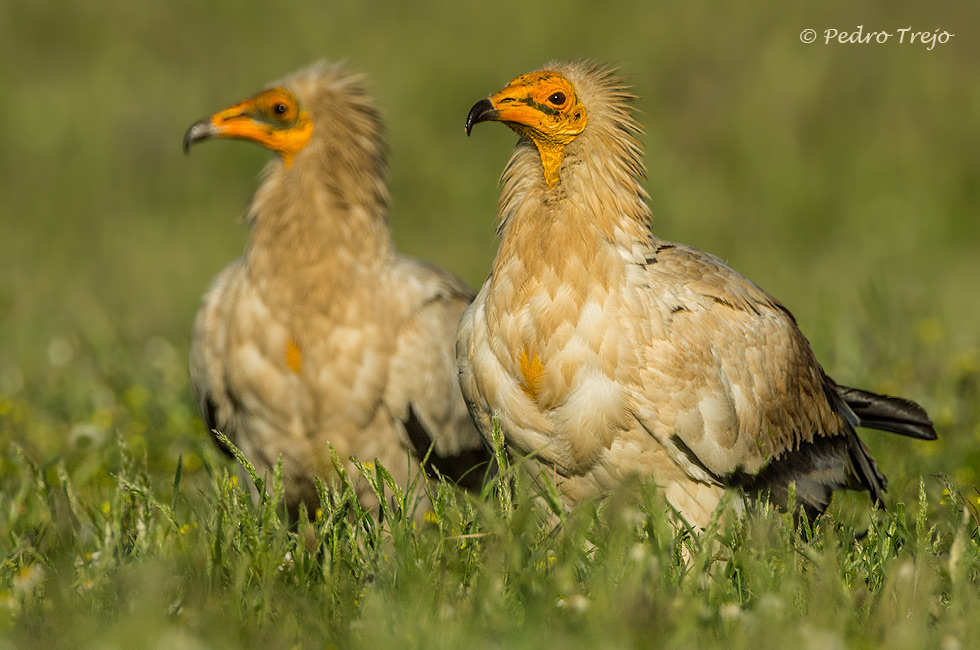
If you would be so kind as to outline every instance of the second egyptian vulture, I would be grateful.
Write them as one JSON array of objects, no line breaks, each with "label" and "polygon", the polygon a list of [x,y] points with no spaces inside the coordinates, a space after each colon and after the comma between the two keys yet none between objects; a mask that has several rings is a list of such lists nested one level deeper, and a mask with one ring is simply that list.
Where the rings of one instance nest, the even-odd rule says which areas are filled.
[{"label": "second egyptian vulture", "polygon": [[[207,426],[225,433],[263,474],[282,456],[288,504],[317,507],[314,477],[333,474],[331,445],[342,460],[354,455],[364,462],[380,461],[403,487],[432,445],[431,466],[470,487],[480,486],[489,455],[467,412],[458,384],[453,346],[459,318],[473,293],[454,275],[396,252],[388,229],[387,151],[378,108],[366,93],[361,76],[342,66],[319,63],[272,84],[257,94],[192,125],[185,136],[184,147],[209,138],[237,138],[255,142],[279,154],[268,166],[246,214],[251,233],[245,254],[218,275],[204,299],[193,328],[190,355],[191,386]],[[358,497],[368,505],[374,503],[365,483],[358,483]]]},{"label": "second egyptian vulture", "polygon": [[[886,481],[854,429],[862,425],[924,439],[936,438],[925,410],[909,401],[840,386],[825,374],[791,314],[777,300],[713,256],[691,247],[659,240],[653,233],[642,180],[644,171],[629,90],[613,72],[592,63],[554,63],[518,78],[471,109],[465,129],[487,120],[504,122],[522,137],[502,177],[498,232],[502,239],[489,278],[461,320],[457,346],[463,392],[480,429],[487,438],[496,415],[510,450],[527,455],[530,466],[554,478],[567,505],[610,489],[634,473],[656,482],[673,508],[693,526],[706,526],[726,487],[742,487],[750,495],[767,492],[778,505],[801,508],[810,518],[825,510],[836,488],[864,489],[880,504]],[[797,504],[787,504],[789,485],[796,483]]]}]

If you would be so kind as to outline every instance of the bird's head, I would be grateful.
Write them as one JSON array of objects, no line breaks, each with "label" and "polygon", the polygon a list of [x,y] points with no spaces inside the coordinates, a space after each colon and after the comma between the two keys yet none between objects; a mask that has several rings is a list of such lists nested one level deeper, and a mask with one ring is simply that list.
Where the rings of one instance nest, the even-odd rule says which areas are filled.
[{"label": "bird's head", "polygon": [[587,121],[586,110],[573,84],[558,72],[542,70],[523,75],[513,80],[502,90],[476,103],[469,112],[466,123],[466,133],[470,133],[475,124],[485,121],[497,121],[505,123],[522,137],[534,143],[540,154],[546,182],[552,188],[558,181],[558,171],[565,147],[584,131]]},{"label": "bird's head", "polygon": [[290,166],[294,156],[308,144],[313,131],[313,121],[310,115],[301,105],[294,93],[282,86],[274,86],[193,124],[185,134],[183,142],[184,152],[188,152],[191,145],[210,138],[234,138],[252,141],[280,155],[286,167]]}]

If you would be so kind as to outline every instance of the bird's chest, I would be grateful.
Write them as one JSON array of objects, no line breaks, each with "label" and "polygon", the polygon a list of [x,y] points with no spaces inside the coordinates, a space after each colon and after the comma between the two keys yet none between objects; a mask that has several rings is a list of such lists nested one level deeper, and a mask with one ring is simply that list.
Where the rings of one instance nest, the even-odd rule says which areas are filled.
[{"label": "bird's chest", "polygon": [[487,342],[504,385],[491,389],[497,403],[488,405],[513,419],[511,437],[520,438],[523,431],[545,429],[544,435],[551,440],[547,450],[542,450],[539,438],[531,436],[522,447],[541,450],[544,457],[571,471],[590,465],[627,421],[635,352],[629,344],[627,299],[621,288],[585,260],[568,260],[566,264],[547,265],[516,261],[496,268],[486,305]]},{"label": "bird's chest", "polygon": [[245,403],[252,403],[254,410],[278,412],[274,419],[295,420],[295,426],[302,428],[319,428],[336,426],[348,421],[360,426],[370,419],[383,391],[387,369],[384,360],[388,357],[383,347],[392,341],[378,330],[378,321],[353,312],[348,314],[338,306],[330,313],[299,301],[290,305],[268,300],[252,286],[243,291],[227,324],[227,375],[234,391]]},{"label": "bird's chest", "polygon": [[626,288],[610,276],[608,265],[596,260],[600,255],[593,254],[589,259],[581,256],[559,257],[551,260],[526,256],[513,258],[496,268],[487,300],[487,317],[489,341],[496,357],[520,386],[523,393],[544,409],[555,408],[591,374],[599,374],[612,378],[617,374],[626,335],[623,318],[628,314]]}]

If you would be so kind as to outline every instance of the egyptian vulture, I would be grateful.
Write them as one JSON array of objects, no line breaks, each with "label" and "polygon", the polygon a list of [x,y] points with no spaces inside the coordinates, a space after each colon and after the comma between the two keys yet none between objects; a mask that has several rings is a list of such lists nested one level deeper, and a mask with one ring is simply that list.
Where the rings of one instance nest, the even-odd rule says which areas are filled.
[{"label": "egyptian vulture", "polygon": [[[654,235],[642,180],[645,174],[629,89],[615,73],[591,62],[555,63],[512,80],[505,88],[472,106],[465,129],[487,120],[503,122],[521,137],[502,177],[498,230],[501,240],[489,278],[463,316],[456,343],[462,390],[479,429],[488,438],[496,416],[510,451],[526,457],[531,470],[555,480],[567,506],[607,491],[635,473],[659,486],[671,507],[691,525],[705,527],[727,487],[741,487],[748,496],[766,493],[779,505],[800,509],[811,518],[824,511],[836,489],[866,490],[879,505],[887,482],[855,430],[866,426],[927,440],[937,437],[925,410],[910,401],[840,386],[825,374],[790,312],[770,295],[713,256],[691,247],[661,240]],[[794,483],[797,502],[788,505],[789,486]]]},{"label": "egyptian vulture", "polygon": [[[396,252],[388,226],[387,148],[378,107],[365,91],[362,77],[345,66],[318,63],[270,85],[251,97],[193,124],[185,134],[184,147],[209,138],[237,138],[254,142],[278,154],[268,166],[245,214],[250,231],[246,252],[216,276],[197,315],[190,345],[190,385],[207,427],[224,433],[267,476],[282,457],[286,499],[293,510],[302,502],[312,511],[318,504],[313,477],[329,478],[334,473],[331,445],[341,460],[354,456],[367,463],[379,461],[404,488],[431,447],[430,466],[466,486],[480,486],[490,457],[468,414],[459,389],[454,353],[455,334],[460,316],[473,297],[469,287],[448,272]],[[358,498],[368,506],[375,504],[366,482],[357,482]]]}]

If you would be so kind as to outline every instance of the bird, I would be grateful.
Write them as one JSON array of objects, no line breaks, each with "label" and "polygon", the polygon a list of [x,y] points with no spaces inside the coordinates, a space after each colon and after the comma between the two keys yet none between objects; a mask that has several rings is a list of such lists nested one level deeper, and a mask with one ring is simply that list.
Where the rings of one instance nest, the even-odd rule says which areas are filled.
[{"label": "bird", "polygon": [[[404,490],[427,457],[426,471],[438,472],[467,488],[479,489],[491,456],[468,413],[459,388],[454,349],[458,320],[474,294],[462,280],[436,266],[399,254],[389,231],[388,147],[380,110],[366,89],[366,78],[347,64],[320,61],[273,83],[252,96],[191,125],[183,138],[185,154],[193,144],[216,138],[235,138],[256,143],[277,154],[268,164],[244,215],[250,231],[245,253],[217,275],[203,299],[193,325],[189,351],[191,389],[207,429],[224,433],[262,475],[270,476],[281,457],[286,505],[294,514],[302,503],[310,514],[319,506],[314,478],[335,479],[334,450],[351,477],[357,477],[351,457],[366,463],[380,462]],[[378,506],[367,481],[356,481],[357,499],[369,509]]]},{"label": "bird", "polygon": [[497,425],[511,453],[536,475],[553,481],[567,508],[603,495],[634,478],[656,485],[674,515],[698,530],[708,525],[727,491],[734,492],[743,512],[746,500],[767,496],[770,502],[812,520],[825,511],[837,489],[866,490],[875,504],[882,505],[887,481],[855,429],[869,427],[926,440],[937,438],[927,412],[915,402],[838,385],[824,372],[792,314],[779,301],[714,256],[687,245],[660,240],[655,234],[643,184],[646,175],[632,90],[615,69],[594,61],[555,61],[519,77],[472,107],[465,121],[466,134],[483,121],[503,122],[521,137],[501,177],[497,232],[500,240],[489,277],[461,318],[456,349],[463,394],[481,433],[490,440]]}]

